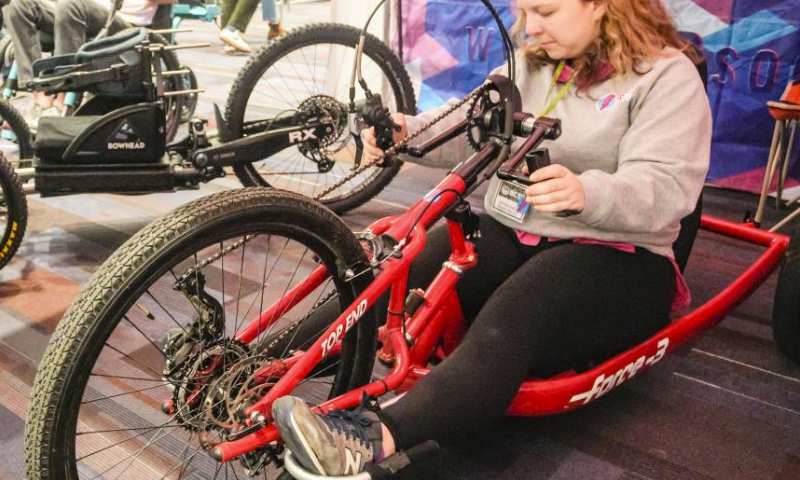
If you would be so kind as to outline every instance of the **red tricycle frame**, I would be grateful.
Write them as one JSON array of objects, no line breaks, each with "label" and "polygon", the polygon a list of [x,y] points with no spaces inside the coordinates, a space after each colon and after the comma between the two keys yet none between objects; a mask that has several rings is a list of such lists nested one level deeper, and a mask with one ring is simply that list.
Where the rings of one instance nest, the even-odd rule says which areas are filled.
[{"label": "red tricycle frame", "polygon": [[[524,381],[508,411],[509,416],[545,416],[572,410],[595,400],[652,365],[706,329],[713,327],[758,287],[778,265],[789,243],[789,237],[757,229],[752,223],[738,223],[702,216],[700,229],[766,248],[756,261],[730,285],[704,304],[669,325],[645,341],[582,373],[567,373],[554,378]],[[384,292],[390,289],[389,312],[404,312],[409,267],[426,245],[426,230],[464,197],[479,174],[494,160],[508,154],[508,145],[490,141],[471,158],[454,169],[435,188],[403,214],[378,220],[369,227],[366,234],[372,237],[386,234],[399,241],[382,263],[380,271],[369,285],[310,348],[265,368],[264,376],[281,377],[264,397],[246,410],[252,422],[268,420],[272,402],[291,391],[324,357],[338,354],[341,339]],[[428,361],[436,354],[445,355],[457,346],[467,327],[455,294],[455,285],[462,273],[475,265],[478,259],[459,222],[448,218],[447,222],[452,249],[452,255],[426,290],[416,292],[421,296],[420,305],[412,314],[389,313],[379,335],[384,347],[377,354],[382,361],[393,363],[393,368],[386,377],[318,405],[318,411],[351,408],[359,404],[364,393],[371,397],[408,389],[429,372]],[[236,339],[247,344],[280,318],[330,276],[324,267],[319,267],[310,276],[237,332]],[[228,461],[257,448],[279,440],[277,429],[270,423],[263,428],[233,441],[225,441],[214,446],[210,455],[220,461]],[[511,170],[552,131],[554,124],[515,113],[515,128],[531,134],[500,170]],[[468,123],[462,122],[416,150],[422,154],[463,133]]]}]

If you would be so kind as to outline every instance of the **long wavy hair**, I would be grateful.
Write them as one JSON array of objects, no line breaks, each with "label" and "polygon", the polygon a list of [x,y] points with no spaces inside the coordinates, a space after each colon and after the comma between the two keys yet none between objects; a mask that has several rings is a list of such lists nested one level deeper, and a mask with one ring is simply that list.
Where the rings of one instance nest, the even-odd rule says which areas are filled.
[{"label": "long wavy hair", "polygon": [[[699,53],[690,44],[679,37],[677,30],[661,0],[581,0],[585,2],[601,1],[605,3],[606,11],[600,22],[600,33],[583,56],[573,61],[572,66],[577,72],[576,83],[579,89],[584,91],[614,74],[623,75],[632,72],[640,74],[645,73],[642,64],[660,57],[665,47],[673,47],[682,51],[696,63],[700,61]],[[520,10],[520,15],[512,30],[524,54],[528,67],[533,70],[543,63],[555,63],[540,46],[525,37],[526,13]]]}]

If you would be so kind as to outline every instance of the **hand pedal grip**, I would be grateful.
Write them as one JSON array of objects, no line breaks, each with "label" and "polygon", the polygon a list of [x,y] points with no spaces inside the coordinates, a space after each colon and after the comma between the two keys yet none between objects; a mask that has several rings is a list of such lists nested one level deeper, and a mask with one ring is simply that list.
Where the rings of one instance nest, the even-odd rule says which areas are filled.
[{"label": "hand pedal grip", "polygon": [[528,171],[528,175],[513,173],[517,170],[516,165],[512,166],[511,172],[505,171],[502,169],[497,172],[498,177],[502,179],[514,181],[522,184],[528,186],[533,184],[529,177],[533,172],[540,168],[551,165],[549,151],[547,148],[540,148],[527,153],[524,157]]}]

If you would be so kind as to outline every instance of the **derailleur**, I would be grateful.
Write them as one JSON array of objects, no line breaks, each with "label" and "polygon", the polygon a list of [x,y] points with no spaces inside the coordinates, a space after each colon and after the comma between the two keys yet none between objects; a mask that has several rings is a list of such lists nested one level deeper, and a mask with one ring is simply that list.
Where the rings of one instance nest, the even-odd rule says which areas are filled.
[{"label": "derailleur", "polygon": [[173,285],[173,289],[182,293],[194,307],[196,314],[193,323],[185,327],[180,327],[170,330],[164,340],[164,351],[167,356],[163,373],[165,377],[170,378],[186,364],[195,354],[198,348],[221,339],[224,334],[224,310],[221,304],[204,290],[205,284],[205,278],[204,274],[194,269],[190,269]]},{"label": "derailleur", "polygon": [[206,281],[204,274],[190,267],[184,274],[173,286],[173,289],[184,294],[193,306],[198,314],[196,320],[202,333],[203,340],[211,341],[220,339],[224,333],[224,308],[216,299],[207,293],[204,289]]}]

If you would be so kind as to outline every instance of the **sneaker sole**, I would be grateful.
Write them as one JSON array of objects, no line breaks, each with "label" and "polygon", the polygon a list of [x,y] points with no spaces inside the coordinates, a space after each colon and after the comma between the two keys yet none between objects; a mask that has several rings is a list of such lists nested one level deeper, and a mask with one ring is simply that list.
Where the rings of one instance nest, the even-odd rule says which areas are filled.
[{"label": "sneaker sole", "polygon": [[[313,452],[307,440],[303,435],[290,409],[288,414],[284,413],[282,408],[275,417],[275,423],[288,424],[292,426],[291,431],[284,437],[282,436],[283,441],[300,461],[301,465],[314,465],[317,475],[327,475]],[[279,399],[276,402],[283,400]]]},{"label": "sneaker sole", "polygon": [[253,48],[249,49],[245,49],[239,46],[233,41],[223,36],[218,37],[225,43],[235,49],[236,51],[246,53],[251,53]]}]

